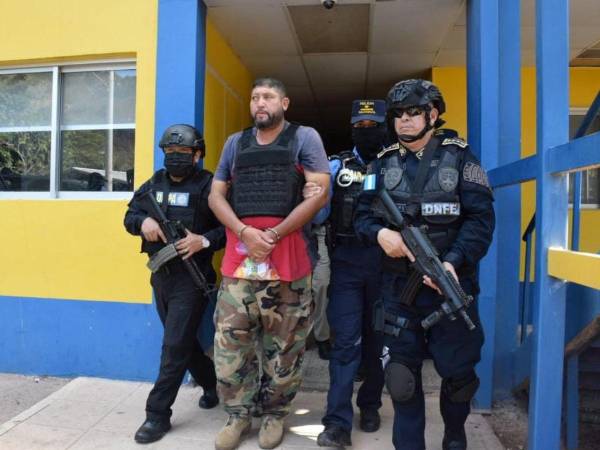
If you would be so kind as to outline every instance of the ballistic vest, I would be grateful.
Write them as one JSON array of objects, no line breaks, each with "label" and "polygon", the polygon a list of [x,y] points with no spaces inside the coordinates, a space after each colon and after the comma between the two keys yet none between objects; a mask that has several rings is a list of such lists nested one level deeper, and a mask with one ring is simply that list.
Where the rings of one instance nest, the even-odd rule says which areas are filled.
[{"label": "ballistic vest", "polygon": [[[209,226],[207,222],[208,216],[201,208],[203,197],[207,198],[204,192],[212,179],[212,174],[205,170],[195,169],[193,173],[178,183],[173,183],[169,178],[164,168],[155,173],[151,180],[150,188],[154,194],[157,201],[165,213],[167,219],[181,222],[186,228],[195,233],[201,233],[207,231]],[[143,239],[142,251],[151,255],[158,251],[165,245],[161,242],[149,242]]]},{"label": "ballistic vest", "polygon": [[[460,195],[458,189],[463,152],[467,144],[459,138],[442,138],[434,137],[438,144],[433,148],[426,177],[421,186],[414,184],[419,182],[415,173],[413,180],[406,173],[406,159],[409,151],[396,144],[398,151],[388,152],[384,150],[380,154],[388,153],[381,160],[380,173],[391,197],[410,224],[415,226],[426,225],[428,237],[441,255],[451,246],[462,224]],[[389,268],[407,263],[404,259],[391,258],[384,256],[384,267]],[[376,215],[384,217],[391,222],[382,204],[378,200],[374,206]],[[427,158],[425,153],[422,158]]]},{"label": "ballistic vest", "polygon": [[266,145],[259,145],[250,127],[244,130],[240,139],[233,172],[230,202],[233,210],[239,218],[251,216],[265,216],[286,217],[302,200],[302,190],[304,183],[304,176],[297,168],[292,143],[299,125],[292,123],[283,130],[275,141]]},{"label": "ballistic vest", "polygon": [[363,188],[364,176],[368,168],[358,160],[353,152],[345,152],[338,155],[332,156],[332,159],[339,159],[342,165],[338,172],[334,183],[330,217],[333,237],[355,237],[353,222],[353,215],[358,202],[358,198]]}]

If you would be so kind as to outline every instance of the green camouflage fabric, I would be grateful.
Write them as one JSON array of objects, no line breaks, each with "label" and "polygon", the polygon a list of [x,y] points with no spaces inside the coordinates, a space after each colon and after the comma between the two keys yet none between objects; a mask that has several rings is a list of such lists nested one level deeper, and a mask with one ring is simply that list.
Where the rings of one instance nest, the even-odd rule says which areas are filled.
[{"label": "green camouflage fabric", "polygon": [[230,414],[242,416],[267,414],[282,417],[288,414],[291,403],[301,385],[301,367],[305,350],[306,339],[312,325],[312,312],[311,275],[293,282],[248,280],[224,277],[219,290],[215,316],[216,320],[216,331],[214,343],[215,362],[219,393],[224,403],[225,410]]}]

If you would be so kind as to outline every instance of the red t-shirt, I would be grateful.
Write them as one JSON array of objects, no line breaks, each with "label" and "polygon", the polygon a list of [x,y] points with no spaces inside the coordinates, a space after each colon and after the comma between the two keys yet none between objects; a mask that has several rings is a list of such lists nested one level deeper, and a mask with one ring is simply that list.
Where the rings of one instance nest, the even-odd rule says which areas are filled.
[{"label": "red t-shirt", "polygon": [[[312,267],[307,246],[308,243],[301,228],[283,237],[276,245],[270,255],[270,261],[282,281],[294,281],[302,278],[308,275],[312,272]],[[222,261],[221,271],[223,276],[234,277],[234,272],[243,262],[247,256],[246,254],[241,254],[237,249],[240,242],[236,234],[230,230],[226,229],[227,240],[226,244],[224,257]],[[243,223],[259,229],[264,229],[268,227],[274,227],[284,219],[277,217],[272,217],[264,216],[262,217],[249,217],[242,219]]]}]

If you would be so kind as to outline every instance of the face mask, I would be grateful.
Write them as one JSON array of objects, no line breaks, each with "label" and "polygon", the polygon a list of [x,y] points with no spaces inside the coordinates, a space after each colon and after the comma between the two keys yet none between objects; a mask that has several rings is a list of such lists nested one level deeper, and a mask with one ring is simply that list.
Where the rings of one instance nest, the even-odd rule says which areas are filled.
[{"label": "face mask", "polygon": [[386,129],[382,126],[375,126],[377,127],[361,128],[352,128],[352,138],[354,143],[361,158],[366,162],[373,160],[382,148],[386,134]]},{"label": "face mask", "polygon": [[188,175],[193,171],[194,165],[193,157],[193,153],[184,153],[174,152],[165,154],[164,164],[169,174],[175,177],[184,177]]}]

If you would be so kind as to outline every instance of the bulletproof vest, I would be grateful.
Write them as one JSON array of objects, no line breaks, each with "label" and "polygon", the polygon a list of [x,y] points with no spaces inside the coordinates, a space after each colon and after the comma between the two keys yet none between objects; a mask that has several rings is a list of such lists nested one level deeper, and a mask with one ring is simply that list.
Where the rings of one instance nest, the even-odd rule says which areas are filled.
[{"label": "bulletproof vest", "polygon": [[[166,174],[166,170],[162,169],[154,174],[151,180],[150,187],[158,203],[169,220],[180,221],[186,228],[195,233],[200,233],[208,230],[208,215],[202,213],[199,207],[202,202],[203,193],[210,182],[212,177],[210,172],[198,169],[191,175],[178,183],[173,183]],[[143,240],[142,251],[152,255],[165,245],[161,242],[150,242]]]},{"label": "bulletproof vest", "polygon": [[334,237],[355,237],[353,225],[353,215],[362,189],[362,185],[367,168],[364,164],[360,163],[356,156],[351,152],[345,152],[332,158],[340,159],[342,165],[336,176],[331,204],[330,220],[332,231]]},{"label": "bulletproof vest", "polygon": [[259,145],[250,127],[244,131],[240,139],[233,172],[230,202],[234,211],[239,218],[251,216],[265,216],[286,217],[302,200],[302,188],[304,184],[304,175],[297,169],[292,142],[299,125],[292,123],[282,131],[273,143],[265,145]]},{"label": "bulletproof vest", "polygon": [[[415,185],[419,180],[410,178],[406,172],[406,151],[403,157],[398,151],[382,160],[382,173],[384,182],[395,204],[411,225],[418,226],[427,225],[427,234],[441,256],[451,246],[462,223],[460,197],[458,192],[459,176],[459,170],[462,160],[463,150],[459,146],[451,144],[442,145],[438,144],[433,151],[429,164],[427,175],[421,186]],[[404,259],[399,260],[385,256],[384,266],[389,269],[390,265],[395,267],[401,261],[406,264]],[[375,214],[389,220],[387,213],[379,202],[375,203]]]}]

